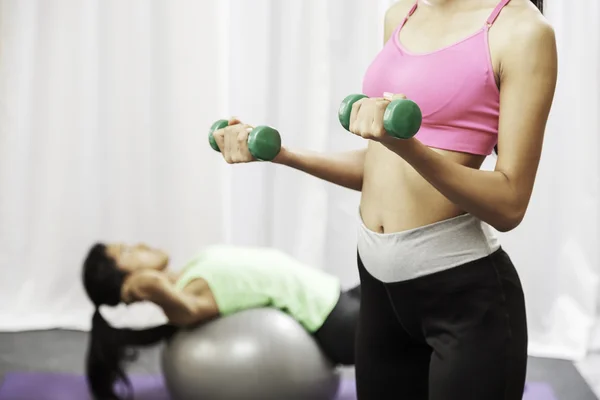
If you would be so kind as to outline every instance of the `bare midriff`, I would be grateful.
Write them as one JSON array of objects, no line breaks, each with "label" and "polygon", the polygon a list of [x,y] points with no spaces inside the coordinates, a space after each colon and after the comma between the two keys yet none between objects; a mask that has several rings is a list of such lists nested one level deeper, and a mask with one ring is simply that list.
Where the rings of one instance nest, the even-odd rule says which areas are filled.
[{"label": "bare midriff", "polygon": [[[465,211],[458,207],[444,196],[426,180],[409,164],[400,157],[379,143],[370,142],[365,159],[364,170],[364,176],[360,208],[362,219],[367,228],[375,232],[382,233],[400,232],[416,228],[465,214]],[[479,169],[486,156],[475,155],[435,149],[431,149],[459,164],[473,168]]]}]

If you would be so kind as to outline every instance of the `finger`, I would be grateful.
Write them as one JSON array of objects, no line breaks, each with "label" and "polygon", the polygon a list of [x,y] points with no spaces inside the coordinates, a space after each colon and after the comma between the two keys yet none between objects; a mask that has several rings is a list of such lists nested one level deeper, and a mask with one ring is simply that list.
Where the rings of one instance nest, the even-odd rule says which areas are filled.
[{"label": "finger", "polygon": [[252,129],[246,124],[239,124],[229,128],[230,130],[229,141],[230,149],[230,156],[233,163],[237,163],[245,161],[245,156],[249,151],[247,142],[249,133]]},{"label": "finger", "polygon": [[218,129],[213,132],[213,137],[221,153],[223,153],[224,149],[224,129]]},{"label": "finger", "polygon": [[353,133],[357,133],[356,130],[357,126],[357,122],[359,115],[360,110],[365,99],[363,99],[356,101],[352,106],[350,120],[349,131]]},{"label": "finger", "polygon": [[363,138],[369,139],[373,137],[373,131],[372,129],[373,125],[373,121],[372,117],[367,119],[363,119],[361,122],[359,127],[358,127],[360,134]]},{"label": "finger", "polygon": [[252,161],[254,158],[251,153],[248,147],[248,140],[249,132],[253,129],[247,126],[246,129],[240,131],[237,136],[238,150],[239,161],[244,162]]},{"label": "finger", "polygon": [[253,129],[249,125],[245,124],[240,124],[232,129],[232,135],[235,142],[236,148],[240,146],[243,147],[247,147],[247,140],[249,133]]},{"label": "finger", "polygon": [[384,128],[383,124],[381,120],[374,119],[372,124],[369,128],[369,132],[371,133],[371,138],[382,138],[387,134]]},{"label": "finger", "polygon": [[375,109],[377,109],[373,112],[376,114],[379,110],[385,111],[390,102],[389,100],[385,99],[378,99],[375,104]]},{"label": "finger", "polygon": [[236,144],[247,147],[247,141],[249,134],[249,133],[255,128],[247,124],[241,124],[233,128],[233,135],[235,136]]},{"label": "finger", "polygon": [[370,101],[362,105],[361,110],[360,121],[357,127],[362,137],[369,139],[373,137],[373,123],[376,116],[377,111],[381,104],[385,104],[385,108],[389,101],[382,99],[375,99],[371,98]]},{"label": "finger", "polygon": [[230,126],[239,124],[242,122],[236,117],[231,117],[228,121],[228,125]]},{"label": "finger", "polygon": [[232,130],[236,128],[235,127],[225,128],[224,139],[224,144],[225,150],[223,153],[226,160],[229,163],[233,162],[232,158],[232,154],[234,150],[235,140],[232,140],[232,135],[234,139],[235,137],[235,132]]},{"label": "finger", "polygon": [[394,94],[389,92],[385,92],[384,94],[384,98],[390,101],[396,100],[399,99],[407,99],[407,96],[403,94]]},{"label": "finger", "polygon": [[390,102],[385,100],[381,100],[377,102],[375,109],[373,113],[373,118],[372,123],[370,127],[370,131],[374,136],[379,137],[383,136],[385,134],[385,130],[383,124],[383,120],[386,109]]},{"label": "finger", "polygon": [[242,121],[235,117],[233,117],[228,120],[228,126],[243,125],[246,127],[250,127],[250,129],[254,129],[254,126],[248,124],[244,124]]}]

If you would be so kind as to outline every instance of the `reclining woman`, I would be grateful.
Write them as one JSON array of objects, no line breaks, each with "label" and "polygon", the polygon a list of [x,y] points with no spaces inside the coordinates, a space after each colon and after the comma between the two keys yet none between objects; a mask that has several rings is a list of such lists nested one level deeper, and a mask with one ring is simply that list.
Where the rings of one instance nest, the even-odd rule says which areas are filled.
[{"label": "reclining woman", "polygon": [[[354,340],[360,306],[360,286],[341,292],[339,279],[319,269],[310,267],[277,250],[265,248],[227,246],[213,246],[205,249],[179,272],[167,270],[169,258],[163,251],[143,245],[132,246],[120,243],[100,244],[91,247],[83,266],[83,283],[88,296],[96,308],[93,316],[91,334],[86,362],[86,373],[91,392],[97,399],[120,399],[115,392],[115,384],[120,382],[131,388],[123,365],[124,361],[131,360],[132,348],[151,345],[168,338],[180,328],[191,326],[250,308],[273,307],[285,312],[301,324],[315,339],[334,365],[354,365]],[[109,325],[98,310],[101,305],[115,306],[121,303],[129,304],[147,300],[161,307],[168,320],[169,324],[142,330],[118,329]]]}]

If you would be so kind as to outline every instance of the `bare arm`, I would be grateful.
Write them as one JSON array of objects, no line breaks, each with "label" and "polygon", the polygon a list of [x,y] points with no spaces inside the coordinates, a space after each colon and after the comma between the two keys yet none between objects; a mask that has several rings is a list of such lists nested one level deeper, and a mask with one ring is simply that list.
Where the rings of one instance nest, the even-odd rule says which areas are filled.
[{"label": "bare arm", "polygon": [[136,296],[139,300],[149,301],[161,307],[171,323],[178,326],[186,326],[215,317],[219,314],[212,306],[208,299],[198,296],[193,296],[177,290],[166,275],[158,273],[147,273],[136,282],[134,291]]},{"label": "bare arm", "polygon": [[290,167],[309,174],[332,183],[354,190],[361,191],[362,187],[365,155],[366,149],[331,154],[306,151],[292,151],[282,148],[280,153],[273,162]]},{"label": "bare arm", "polygon": [[[353,151],[333,153],[323,153],[300,150],[292,150],[282,147],[280,153],[272,162],[277,164],[284,165],[340,186],[358,191],[362,190],[364,171],[364,162],[367,148]],[[254,161],[246,145],[248,134],[246,130],[249,125],[241,125],[237,118],[233,118],[229,121],[230,127],[214,132],[214,137],[225,158],[228,163],[236,163]],[[384,41],[388,40],[397,25],[401,22],[403,17],[412,5],[413,0],[400,0],[387,10],[384,37]]]},{"label": "bare arm", "polygon": [[469,168],[453,162],[430,149],[414,139],[402,141],[388,141],[385,146],[400,155],[446,197],[463,209],[493,226],[500,231],[509,231],[518,226],[524,217],[532,192],[540,158],[544,133],[554,94],[557,76],[557,55],[554,31],[546,22],[539,19],[518,25],[515,29],[516,39],[512,42],[511,49],[503,58],[502,62],[498,153],[499,157],[494,171],[483,171]]}]

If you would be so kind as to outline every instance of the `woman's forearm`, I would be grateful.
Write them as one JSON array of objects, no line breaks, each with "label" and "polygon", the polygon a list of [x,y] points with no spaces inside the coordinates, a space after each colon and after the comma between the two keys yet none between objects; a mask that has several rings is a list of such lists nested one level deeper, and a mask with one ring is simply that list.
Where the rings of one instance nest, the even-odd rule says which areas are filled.
[{"label": "woman's forearm", "polygon": [[526,204],[522,204],[507,176],[499,171],[486,171],[470,168],[451,161],[415,140],[410,142],[386,144],[386,147],[402,156],[422,176],[443,195],[462,209],[477,217],[500,231],[506,232],[515,228],[521,221],[525,212]]},{"label": "woman's forearm", "polygon": [[280,153],[273,162],[279,164],[284,165],[309,174],[316,177],[341,186],[358,191],[362,191],[362,186],[364,170],[364,162],[366,149],[339,153],[320,153],[316,152],[291,150],[283,148]]}]

